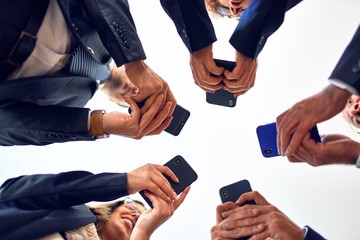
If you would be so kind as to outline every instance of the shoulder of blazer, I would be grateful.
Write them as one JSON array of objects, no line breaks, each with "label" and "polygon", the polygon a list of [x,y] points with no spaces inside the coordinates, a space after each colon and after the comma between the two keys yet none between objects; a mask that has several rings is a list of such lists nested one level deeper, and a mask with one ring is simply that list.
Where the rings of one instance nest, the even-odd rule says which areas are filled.
[{"label": "shoulder of blazer", "polygon": [[22,78],[12,81],[5,81],[0,84],[0,106],[5,106],[12,103],[25,101],[41,105],[59,105],[73,107],[83,107],[93,96],[98,88],[98,84],[96,80],[86,77],[63,75],[58,75],[54,76],[42,76]]},{"label": "shoulder of blazer", "polygon": [[24,29],[31,14],[32,10],[35,6],[34,4],[35,0],[12,0],[10,1],[0,1],[0,42],[1,46],[0,51],[0,61],[5,60],[8,55],[15,44],[20,35],[21,31]]}]

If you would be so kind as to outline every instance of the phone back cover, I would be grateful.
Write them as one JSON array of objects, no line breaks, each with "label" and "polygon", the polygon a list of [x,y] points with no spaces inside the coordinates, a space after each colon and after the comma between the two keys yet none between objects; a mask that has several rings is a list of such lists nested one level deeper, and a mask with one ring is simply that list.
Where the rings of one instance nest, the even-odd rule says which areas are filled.
[{"label": "phone back cover", "polygon": [[239,181],[220,188],[219,192],[222,203],[230,201],[232,202],[236,202],[238,199],[243,193],[250,192],[252,191],[252,189],[248,180],[244,179]]},{"label": "phone back cover", "polygon": [[232,93],[228,91],[223,89],[220,89],[214,92],[215,93],[206,92],[206,100],[208,103],[222,106],[231,107],[235,107],[236,105],[237,99]]},{"label": "phone back cover", "polygon": [[[213,104],[221,106],[231,107],[235,107],[237,102],[237,97],[234,96],[233,93],[223,89],[220,89],[214,92],[215,93],[206,92],[206,99],[207,103]],[[236,66],[236,62],[218,59],[214,59],[214,63],[215,62],[217,66],[221,66],[230,71],[232,71],[235,66]]]},{"label": "phone back cover", "polygon": [[[244,179],[239,181],[220,188],[219,192],[221,200],[223,203],[229,201],[234,202],[244,193],[253,191],[248,180]],[[250,238],[252,236],[250,236],[246,237],[239,238],[236,240],[246,240]],[[245,204],[257,204],[253,201],[250,201]]]},{"label": "phone back cover", "polygon": [[177,104],[173,113],[173,119],[170,124],[165,130],[167,132],[175,136],[178,136],[183,128],[185,124],[190,116],[190,112],[184,108]]},{"label": "phone back cover", "polygon": [[[196,172],[194,170],[182,156],[178,155],[163,165],[169,167],[175,174],[179,180],[179,182],[177,183],[173,182],[170,178],[165,175],[169,182],[172,187],[177,194],[178,195],[188,186],[192,184],[193,182],[197,180],[198,176]],[[145,195],[143,191],[140,192],[140,194],[148,204],[151,208],[153,207],[151,202]]]},{"label": "phone back cover", "polygon": [[263,156],[267,158],[272,157],[279,156],[278,150],[277,147],[277,136],[276,123],[269,123],[269,124],[258,126],[256,130],[257,135],[261,151]]}]

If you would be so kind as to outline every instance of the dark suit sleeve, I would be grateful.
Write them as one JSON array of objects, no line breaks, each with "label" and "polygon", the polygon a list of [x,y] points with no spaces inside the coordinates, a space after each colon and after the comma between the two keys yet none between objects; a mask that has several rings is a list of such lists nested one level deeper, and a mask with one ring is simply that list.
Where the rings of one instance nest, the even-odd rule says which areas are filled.
[{"label": "dark suit sleeve", "polygon": [[232,46],[239,52],[248,57],[255,59],[264,47],[268,37],[272,35],[283,23],[286,11],[290,9],[302,0],[252,0],[250,4],[241,17],[237,26],[229,41]]},{"label": "dark suit sleeve", "polygon": [[360,96],[360,25],[355,34],[345,50],[329,78],[335,80],[342,82],[347,85],[352,87],[353,89],[352,93]]},{"label": "dark suit sleeve", "polygon": [[146,56],[139,37],[137,33],[135,24],[132,17],[127,0],[83,0],[84,9],[98,32],[102,42],[118,66],[122,65],[126,63],[138,60],[144,60]]},{"label": "dark suit sleeve", "polygon": [[63,142],[85,140],[94,140],[92,136],[89,133],[87,123],[88,123],[89,109],[85,108],[74,108],[52,105],[44,106],[40,106],[36,104],[23,102],[13,104],[0,106],[0,145],[6,146],[17,145],[45,145],[58,142]]},{"label": "dark suit sleeve", "polygon": [[207,46],[211,44],[216,41],[215,31],[209,16],[206,9],[204,0],[160,0],[161,4],[164,10],[174,23],[178,33],[184,43],[188,49],[190,53],[194,52]]},{"label": "dark suit sleeve", "polygon": [[23,78],[12,81],[6,81],[0,84],[0,145],[6,146],[15,145],[44,145],[57,142],[62,142],[82,140],[95,140],[89,135],[88,126],[89,109],[82,107],[91,99],[97,88],[97,84],[95,80],[88,78],[63,75],[65,76],[51,76]]},{"label": "dark suit sleeve", "polygon": [[47,209],[64,208],[86,203],[92,201],[105,201],[114,200],[123,196],[128,195],[126,187],[127,177],[127,173],[108,173],[94,174],[84,171],[73,171],[71,172],[65,172],[57,174],[48,174],[26,175],[10,179],[4,182],[0,189],[0,203],[8,206],[26,209]]},{"label": "dark suit sleeve", "polygon": [[307,230],[307,233],[304,239],[305,240],[326,240],[326,238],[325,238],[318,233],[310,227],[308,226],[306,226]]}]

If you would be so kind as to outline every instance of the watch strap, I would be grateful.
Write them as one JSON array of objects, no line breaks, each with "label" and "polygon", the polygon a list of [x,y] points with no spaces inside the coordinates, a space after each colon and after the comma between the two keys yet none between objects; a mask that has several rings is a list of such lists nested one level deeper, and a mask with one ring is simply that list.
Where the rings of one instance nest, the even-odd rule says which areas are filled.
[{"label": "watch strap", "polygon": [[109,136],[109,134],[103,132],[103,115],[106,113],[105,110],[93,110],[90,115],[90,133],[93,137],[98,138],[105,138]]}]

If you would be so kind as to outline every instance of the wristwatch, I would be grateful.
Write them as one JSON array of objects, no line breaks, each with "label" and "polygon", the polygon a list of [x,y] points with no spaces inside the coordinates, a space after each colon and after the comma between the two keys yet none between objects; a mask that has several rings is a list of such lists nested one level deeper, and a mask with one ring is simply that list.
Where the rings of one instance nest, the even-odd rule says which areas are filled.
[{"label": "wristwatch", "polygon": [[109,134],[103,132],[103,115],[107,112],[104,110],[93,110],[90,115],[90,133],[93,137],[97,139],[101,138],[105,138],[109,137]]}]

